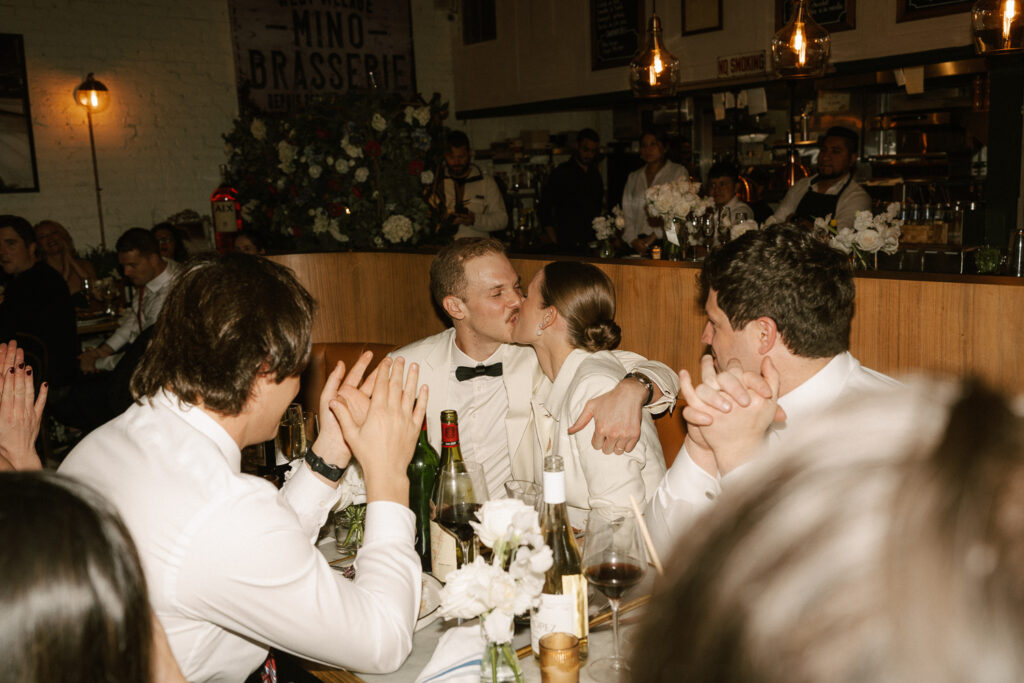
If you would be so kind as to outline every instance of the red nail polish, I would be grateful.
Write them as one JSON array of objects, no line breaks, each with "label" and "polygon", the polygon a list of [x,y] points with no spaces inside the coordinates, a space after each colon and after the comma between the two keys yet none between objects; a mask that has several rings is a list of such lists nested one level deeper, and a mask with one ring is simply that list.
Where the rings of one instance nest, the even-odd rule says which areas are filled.
[{"label": "red nail polish", "polygon": [[26,375],[31,376],[32,372],[32,370],[30,366],[26,371]]},{"label": "red nail polish", "polygon": [[48,388],[48,382],[43,382],[42,385],[42,387],[44,387]]},{"label": "red nail polish", "polygon": [[18,369],[22,369],[25,367],[25,363],[23,362],[22,362],[17,365]]},{"label": "red nail polish", "polygon": [[16,369],[12,366],[10,369],[10,374],[14,374],[15,370]]}]

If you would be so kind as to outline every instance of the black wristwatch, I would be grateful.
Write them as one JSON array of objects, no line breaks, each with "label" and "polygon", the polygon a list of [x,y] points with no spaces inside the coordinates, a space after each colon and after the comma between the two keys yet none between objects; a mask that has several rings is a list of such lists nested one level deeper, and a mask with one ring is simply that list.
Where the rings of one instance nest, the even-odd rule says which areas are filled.
[{"label": "black wristwatch", "polygon": [[322,458],[315,454],[311,446],[307,448],[304,459],[313,472],[321,475],[333,482],[339,481],[344,474],[346,468],[340,468],[335,465],[326,463]]},{"label": "black wristwatch", "polygon": [[633,371],[626,374],[623,379],[634,379],[646,388],[648,393],[642,405],[646,406],[650,404],[654,395],[654,384],[648,377],[641,373]]}]

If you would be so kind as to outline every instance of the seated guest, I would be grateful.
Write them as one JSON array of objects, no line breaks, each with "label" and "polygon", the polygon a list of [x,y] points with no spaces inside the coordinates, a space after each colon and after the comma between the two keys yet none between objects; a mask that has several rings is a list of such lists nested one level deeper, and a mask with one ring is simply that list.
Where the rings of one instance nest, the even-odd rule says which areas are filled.
[{"label": "seated guest", "polygon": [[852,172],[857,160],[859,137],[855,131],[842,127],[836,126],[828,129],[819,140],[818,173],[798,181],[789,189],[773,215],[765,224],[789,221],[810,228],[816,218],[833,217],[839,229],[852,227],[857,212],[871,209],[871,199],[866,190],[854,180]]},{"label": "seated guest", "polygon": [[34,229],[37,242],[41,249],[45,262],[62,275],[77,308],[87,308],[91,303],[83,289],[85,279],[96,280],[97,274],[94,267],[88,260],[77,257],[72,238],[68,232],[61,224],[51,220],[44,220],[37,224]]},{"label": "seated guest", "polygon": [[239,233],[235,240],[234,247],[234,251],[251,255],[266,255],[266,240],[264,236],[259,233],[251,231]]},{"label": "seated guest", "polygon": [[[438,252],[430,268],[430,289],[434,303],[451,320],[452,328],[410,344],[391,353],[420,364],[421,380],[431,389],[427,421],[429,440],[438,449],[441,441],[440,410],[452,408],[459,413],[461,446],[465,459],[483,465],[491,497],[503,497],[505,481],[512,479],[534,480],[542,474],[535,470],[534,435],[530,426],[533,392],[548,382],[533,351],[513,343],[513,332],[523,301],[519,278],[501,243],[491,239],[459,239]],[[630,452],[640,439],[643,411],[664,412],[674,401],[678,377],[661,362],[648,361],[635,354],[617,352],[619,360],[629,371],[613,390],[588,401],[569,429],[574,433],[594,419],[593,447],[607,454]]]},{"label": "seated guest", "polygon": [[[262,478],[240,473],[240,448],[274,438],[282,414],[295,396],[310,353],[314,302],[288,269],[267,260],[233,253],[191,259],[172,287],[154,330],[151,345],[131,381],[138,403],[85,438],[68,456],[59,472],[93,485],[114,504],[136,541],[146,570],[151,602],[187,680],[242,681],[264,661],[270,647],[333,666],[377,673],[398,669],[410,651],[421,591],[421,567],[414,546],[414,515],[408,507],[409,483],[406,472],[426,409],[426,391],[415,394],[417,371],[412,367],[403,386],[404,361],[384,359],[372,382],[356,388],[371,356],[367,352],[342,384],[342,363],[330,374],[320,400],[320,435],[280,492]],[[353,453],[363,468],[368,501],[365,534],[354,581],[333,570],[315,545],[317,533],[340,496],[339,480]]]},{"label": "seated guest", "polygon": [[126,528],[108,502],[84,484],[52,473],[0,473],[0,545],[8,550],[0,559],[0,644],[0,655],[4,663],[4,680],[26,683],[49,683],[55,681],[101,681],[116,683],[185,681],[167,647],[166,636],[155,621],[147,598],[146,583],[134,544]]},{"label": "seated guest", "polygon": [[103,370],[112,370],[120,359],[117,352],[136,339],[143,330],[154,324],[160,311],[172,280],[181,267],[177,262],[164,260],[160,253],[158,242],[154,236],[142,228],[132,228],[121,235],[116,244],[119,262],[123,268],[125,276],[137,290],[132,306],[122,315],[119,327],[101,346],[83,352],[79,358],[82,372],[88,374]]},{"label": "seated guest", "polygon": [[534,479],[540,485],[544,457],[553,453],[564,458],[566,498],[574,523],[582,525],[587,510],[598,505],[630,506],[630,495],[642,504],[650,499],[665,473],[665,466],[659,439],[650,414],[643,415],[641,437],[636,447],[627,455],[605,454],[591,444],[594,429],[592,424],[570,436],[568,430],[588,400],[614,389],[627,371],[611,351],[620,341],[620,328],[615,322],[615,290],[608,276],[594,265],[577,262],[554,262],[546,265],[533,278],[515,324],[513,340],[532,347],[542,370],[550,382],[535,392],[533,401],[534,447]]},{"label": "seated guest", "polygon": [[824,408],[846,401],[865,390],[895,385],[894,380],[864,367],[848,352],[851,321],[854,309],[854,282],[847,257],[796,226],[778,225],[745,234],[709,254],[700,273],[700,296],[708,319],[701,338],[713,351],[702,358],[703,383],[695,389],[686,370],[680,372],[681,391],[686,404],[687,435],[682,448],[662,482],[647,513],[647,521],[658,548],[665,551],[722,490],[724,476],[747,461],[762,440],[785,441],[797,424],[814,420]]},{"label": "seated guest", "polygon": [[173,260],[180,264],[187,260],[189,255],[180,231],[172,224],[168,222],[164,222],[158,224],[151,228],[151,232],[156,239],[161,257],[165,260]]},{"label": "seated guest", "polygon": [[17,347],[17,342],[13,340],[9,343],[0,343],[0,470],[29,470],[40,469],[41,463],[36,451],[35,444],[39,432],[48,391],[48,384],[44,381],[36,398],[32,381],[33,367],[25,364],[22,350]]},{"label": "seated guest", "polygon": [[709,196],[713,198],[715,204],[713,215],[717,226],[721,226],[724,220],[730,225],[734,225],[745,220],[752,220],[754,217],[752,209],[737,196],[737,192],[739,181],[739,170],[734,163],[726,161],[719,161],[712,165],[708,173],[708,179],[706,188]]},{"label": "seated guest", "polygon": [[1024,580],[1021,485],[1024,481],[1024,420],[1001,397],[974,383],[919,382],[885,391],[868,393],[802,424],[772,461],[761,460],[722,496],[715,508],[684,538],[666,566],[669,572],[634,642],[645,644],[632,659],[633,682],[701,681],[852,683],[875,681],[1006,683],[1024,680]]},{"label": "seated guest", "polygon": [[22,217],[3,214],[0,218],[0,265],[7,277],[0,298],[0,341],[19,340],[19,346],[28,354],[38,371],[33,381],[47,381],[56,388],[70,383],[75,375],[75,358],[79,350],[75,313],[68,287],[59,273],[45,263],[37,261],[37,246],[31,225]]}]

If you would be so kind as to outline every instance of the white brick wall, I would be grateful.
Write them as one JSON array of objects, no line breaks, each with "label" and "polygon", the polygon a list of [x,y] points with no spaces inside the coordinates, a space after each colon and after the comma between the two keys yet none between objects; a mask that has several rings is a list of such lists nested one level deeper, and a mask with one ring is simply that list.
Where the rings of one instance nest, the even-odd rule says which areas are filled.
[{"label": "white brick wall", "polygon": [[93,118],[108,247],[128,226],[148,226],[186,208],[207,213],[210,193],[219,181],[219,165],[226,161],[221,134],[228,130],[237,111],[227,6],[225,0],[0,0],[1,31],[24,36],[40,193],[0,194],[0,213],[21,214],[34,223],[48,217],[68,226],[80,249],[100,242],[85,112],[73,102],[72,92],[90,71],[111,90],[111,107]]}]

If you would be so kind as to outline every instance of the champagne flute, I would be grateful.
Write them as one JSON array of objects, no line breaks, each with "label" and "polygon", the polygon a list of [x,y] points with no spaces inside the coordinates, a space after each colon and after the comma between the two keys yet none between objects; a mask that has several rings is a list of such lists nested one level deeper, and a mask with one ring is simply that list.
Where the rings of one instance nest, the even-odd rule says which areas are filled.
[{"label": "champagne flute", "polygon": [[618,631],[618,619],[620,602],[624,591],[640,582],[646,571],[646,551],[639,534],[635,518],[631,509],[615,507],[597,507],[589,512],[586,525],[583,559],[583,571],[588,581],[608,598],[612,610],[614,655],[594,661],[590,666],[590,673],[596,680],[608,682],[626,681],[629,677],[628,661],[620,655]]},{"label": "champagne flute", "polygon": [[475,556],[473,543],[474,531],[469,522],[476,520],[476,513],[488,498],[488,491],[482,467],[479,463],[462,461],[457,463],[449,470],[442,470],[438,483],[438,493],[437,504],[434,509],[434,520],[443,528],[454,535],[458,541],[461,557],[458,566],[471,563]]}]

